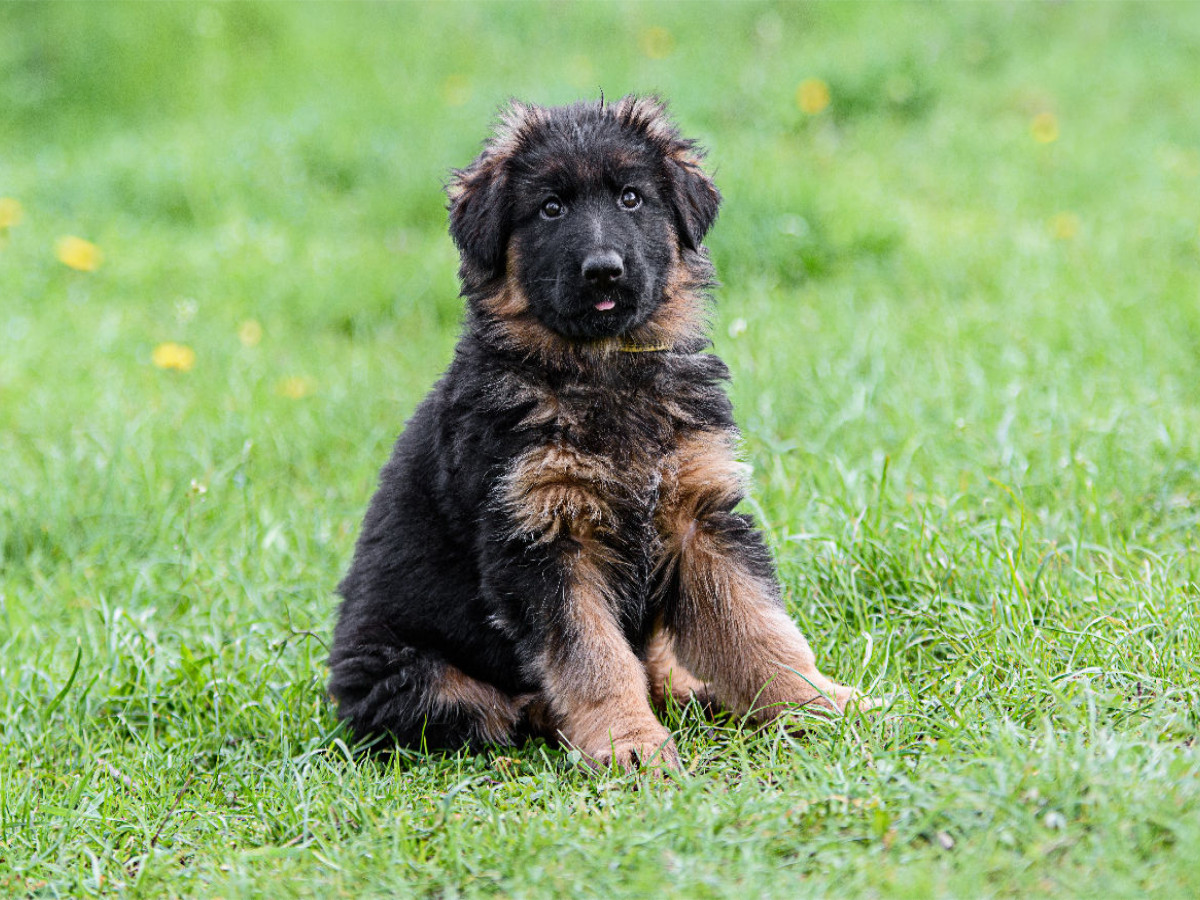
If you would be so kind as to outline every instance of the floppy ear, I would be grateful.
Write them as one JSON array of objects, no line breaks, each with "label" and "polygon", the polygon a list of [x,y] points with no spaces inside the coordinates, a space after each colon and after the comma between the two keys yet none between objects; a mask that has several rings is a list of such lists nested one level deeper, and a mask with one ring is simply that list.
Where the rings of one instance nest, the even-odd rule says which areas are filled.
[{"label": "floppy ear", "polygon": [[505,190],[505,176],[499,159],[486,152],[466,169],[454,171],[447,190],[449,198],[449,232],[465,262],[491,278],[504,273],[505,253],[509,227],[504,200]]},{"label": "floppy ear", "polygon": [[664,158],[679,237],[687,249],[697,250],[716,218],[721,198],[718,190],[699,165],[704,152],[694,141],[683,138],[669,115],[666,103],[658,97],[627,95],[613,106],[611,114],[627,127],[647,138]]},{"label": "floppy ear", "polygon": [[673,157],[669,161],[669,174],[678,229],[681,240],[688,249],[697,250],[706,234],[713,224],[717,216],[721,195],[713,182],[703,171],[694,159]]},{"label": "floppy ear", "polygon": [[719,191],[699,165],[704,152],[694,141],[683,138],[669,115],[666,103],[658,97],[627,95],[614,105],[610,114],[625,126],[647,138],[664,158],[679,237],[687,249],[698,250],[705,235],[715,221],[721,199]]}]

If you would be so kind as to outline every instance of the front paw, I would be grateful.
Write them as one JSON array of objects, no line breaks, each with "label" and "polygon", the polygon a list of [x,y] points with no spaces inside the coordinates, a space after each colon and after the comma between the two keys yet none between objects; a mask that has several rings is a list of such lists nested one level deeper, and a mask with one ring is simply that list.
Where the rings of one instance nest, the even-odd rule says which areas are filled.
[{"label": "front paw", "polygon": [[863,695],[859,690],[832,681],[817,671],[803,673],[795,672],[796,678],[788,679],[789,685],[768,685],[764,692],[755,717],[768,721],[779,716],[799,713],[802,717],[827,718],[841,714],[867,711],[881,707],[884,701]]},{"label": "front paw", "polygon": [[663,727],[636,732],[622,737],[611,736],[605,743],[597,743],[589,747],[579,747],[585,763],[596,770],[610,769],[615,766],[625,771],[640,769],[681,771],[681,764],[677,749],[669,732]]},{"label": "front paw", "polygon": [[846,714],[874,712],[882,709],[891,702],[889,698],[868,696],[856,689],[836,684],[836,702],[839,710]]}]

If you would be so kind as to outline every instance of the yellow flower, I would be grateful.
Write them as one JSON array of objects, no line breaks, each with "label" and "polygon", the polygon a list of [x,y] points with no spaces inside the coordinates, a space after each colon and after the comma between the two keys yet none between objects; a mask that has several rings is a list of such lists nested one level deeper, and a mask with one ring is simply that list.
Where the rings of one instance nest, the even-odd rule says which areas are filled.
[{"label": "yellow flower", "polygon": [[316,383],[313,379],[303,376],[290,376],[280,380],[276,387],[277,393],[290,399],[301,399],[308,396],[316,390]]},{"label": "yellow flower", "polygon": [[259,322],[253,319],[249,319],[241,323],[238,329],[238,338],[242,345],[248,348],[256,347],[261,341],[263,334],[263,329]]},{"label": "yellow flower", "polygon": [[828,107],[831,101],[830,88],[826,82],[817,78],[808,78],[799,84],[796,91],[796,103],[803,112],[809,115],[815,115],[820,113]]},{"label": "yellow flower", "polygon": [[444,80],[441,90],[443,98],[447,105],[454,106],[463,106],[469,101],[472,95],[472,87],[466,76],[459,74],[452,74]]},{"label": "yellow flower", "polygon": [[194,351],[188,346],[172,342],[167,342],[156,346],[152,354],[153,365],[163,369],[171,369],[184,372],[190,371],[194,367],[196,355]]},{"label": "yellow flower", "polygon": [[1070,212],[1060,212],[1051,217],[1049,222],[1052,235],[1056,240],[1071,240],[1076,237],[1080,226],[1080,221],[1077,215]]},{"label": "yellow flower", "polygon": [[21,205],[16,199],[5,197],[0,197],[0,229],[6,229],[18,225],[22,221],[23,215],[23,210]]},{"label": "yellow flower", "polygon": [[649,58],[659,60],[667,58],[674,51],[675,43],[673,36],[666,28],[659,26],[652,26],[641,33],[640,43],[643,53]]},{"label": "yellow flower", "polygon": [[99,248],[94,244],[81,238],[73,236],[63,236],[56,242],[56,256],[62,263],[76,270],[92,272],[98,268],[102,260],[102,254]]},{"label": "yellow flower", "polygon": [[1047,144],[1056,141],[1059,136],[1059,126],[1056,118],[1052,113],[1044,112],[1033,117],[1030,128],[1033,139],[1038,143]]}]

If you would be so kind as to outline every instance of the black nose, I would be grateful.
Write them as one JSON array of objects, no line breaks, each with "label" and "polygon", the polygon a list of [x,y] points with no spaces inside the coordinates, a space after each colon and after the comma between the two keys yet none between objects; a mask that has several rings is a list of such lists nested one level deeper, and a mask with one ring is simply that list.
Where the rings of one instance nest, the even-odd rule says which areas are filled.
[{"label": "black nose", "polygon": [[590,282],[598,286],[605,286],[620,279],[624,271],[622,258],[615,250],[598,250],[589,254],[583,262],[582,271],[584,277]]}]

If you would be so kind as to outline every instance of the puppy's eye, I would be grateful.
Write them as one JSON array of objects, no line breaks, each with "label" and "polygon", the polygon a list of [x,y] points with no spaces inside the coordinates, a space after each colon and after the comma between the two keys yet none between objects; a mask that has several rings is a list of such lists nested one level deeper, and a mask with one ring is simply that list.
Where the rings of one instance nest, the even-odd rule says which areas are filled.
[{"label": "puppy's eye", "polygon": [[541,207],[541,214],[544,218],[551,219],[555,219],[561,217],[567,209],[557,197],[550,197],[544,201]]},{"label": "puppy's eye", "polygon": [[626,187],[623,191],[619,200],[621,207],[627,210],[636,210],[642,203],[642,197],[638,191],[630,187]]}]

